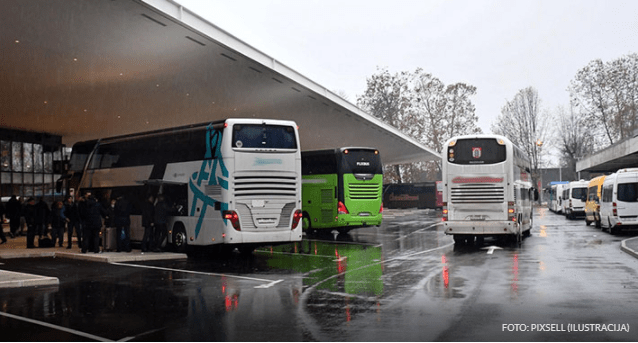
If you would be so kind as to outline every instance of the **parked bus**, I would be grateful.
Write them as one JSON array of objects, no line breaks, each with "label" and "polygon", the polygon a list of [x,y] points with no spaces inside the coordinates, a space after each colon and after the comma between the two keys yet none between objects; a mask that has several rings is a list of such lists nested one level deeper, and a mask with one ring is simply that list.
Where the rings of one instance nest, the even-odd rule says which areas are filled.
[{"label": "parked bus", "polygon": [[634,229],[638,228],[638,168],[628,168],[619,170],[615,173],[605,177],[602,188],[600,208],[601,226],[603,230],[609,229],[610,233],[614,234],[623,229]]},{"label": "parked bus", "polygon": [[602,186],[605,179],[605,175],[596,177],[589,181],[588,186],[587,200],[585,206],[585,219],[586,225],[590,225],[594,221],[596,228],[600,228],[600,201]]},{"label": "parked bus", "polygon": [[447,141],[443,148],[442,170],[443,184],[443,222],[445,233],[453,236],[455,243],[474,243],[475,237],[480,245],[485,236],[514,237],[519,244],[523,235],[528,235],[532,227],[532,201],[537,200],[538,194],[532,186],[530,161],[526,154],[505,137],[497,135],[458,136]]},{"label": "parked bus", "polygon": [[335,228],[344,234],[353,228],[365,226],[380,225],[382,221],[382,193],[383,171],[379,151],[373,148],[346,147],[342,148],[302,152],[302,164],[303,184],[302,188],[303,210],[303,229],[330,229]]},{"label": "parked bus", "polygon": [[73,147],[67,179],[68,185],[78,195],[89,189],[100,201],[125,196],[134,204],[131,219],[131,240],[142,241],[144,229],[141,225],[141,204],[150,195],[163,194],[175,210],[169,220],[168,243],[172,243],[177,251],[186,252],[188,246],[208,246],[220,244],[249,252],[259,245],[297,241],[302,239],[301,218],[301,159],[297,126],[293,121],[251,119],[228,119],[222,121],[76,143]]},{"label": "parked bus", "polygon": [[568,181],[555,181],[551,182],[550,181],[549,196],[550,198],[548,202],[548,208],[552,211],[556,213],[562,213],[562,191],[565,184],[568,184]]},{"label": "parked bus", "polygon": [[573,181],[568,183],[563,191],[563,214],[569,219],[573,219],[584,216],[585,212],[585,206],[587,194],[588,181],[582,180],[578,181]]}]

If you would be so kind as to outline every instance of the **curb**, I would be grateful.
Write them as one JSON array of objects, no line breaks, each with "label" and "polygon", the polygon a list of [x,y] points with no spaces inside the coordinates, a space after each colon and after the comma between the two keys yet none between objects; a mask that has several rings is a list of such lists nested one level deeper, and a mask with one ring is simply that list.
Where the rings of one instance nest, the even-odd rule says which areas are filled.
[{"label": "curb", "polygon": [[628,241],[638,239],[638,237],[633,237],[635,238],[624,239],[626,240],[621,241],[621,250],[628,254],[632,255],[633,257],[638,258],[638,252],[628,247],[626,243]]},{"label": "curb", "polygon": [[45,286],[55,286],[59,285],[59,279],[55,277],[49,277],[41,276],[30,274],[6,271],[0,271],[0,276],[2,276],[0,283],[0,289],[5,288],[18,288],[22,287]]}]

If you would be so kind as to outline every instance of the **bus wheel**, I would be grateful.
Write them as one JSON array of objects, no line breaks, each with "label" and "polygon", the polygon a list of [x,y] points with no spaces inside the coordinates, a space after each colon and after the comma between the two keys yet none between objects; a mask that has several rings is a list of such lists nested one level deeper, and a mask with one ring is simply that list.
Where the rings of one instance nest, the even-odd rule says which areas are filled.
[{"label": "bus wheel", "polygon": [[187,236],[184,227],[180,224],[176,224],[173,231],[172,241],[176,252],[179,253],[185,253],[187,249]]},{"label": "bus wheel", "polygon": [[309,215],[307,212],[305,212],[303,213],[302,224],[302,230],[305,231],[311,230],[311,223]]}]

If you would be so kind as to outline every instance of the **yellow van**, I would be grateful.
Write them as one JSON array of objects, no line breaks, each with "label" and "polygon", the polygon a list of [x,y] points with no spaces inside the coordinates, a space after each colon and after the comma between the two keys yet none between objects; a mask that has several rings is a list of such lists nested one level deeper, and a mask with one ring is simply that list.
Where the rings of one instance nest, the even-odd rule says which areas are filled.
[{"label": "yellow van", "polygon": [[587,198],[585,209],[585,221],[587,226],[594,222],[596,227],[600,229],[600,207],[599,203],[600,199],[602,186],[605,179],[605,175],[591,179],[588,185]]}]

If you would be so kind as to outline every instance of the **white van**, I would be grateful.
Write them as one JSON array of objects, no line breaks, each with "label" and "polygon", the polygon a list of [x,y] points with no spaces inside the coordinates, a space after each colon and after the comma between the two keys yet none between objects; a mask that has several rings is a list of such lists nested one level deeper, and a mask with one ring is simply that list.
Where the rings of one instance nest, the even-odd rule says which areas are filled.
[{"label": "white van", "polygon": [[563,214],[569,219],[573,219],[584,216],[585,212],[585,207],[587,195],[588,181],[582,180],[578,181],[573,181],[566,185],[563,195]]},{"label": "white van", "polygon": [[562,184],[558,184],[551,186],[556,188],[555,189],[555,199],[552,199],[552,211],[556,213],[562,213],[563,203],[562,198],[563,200],[563,192],[564,188],[568,185],[565,183],[566,184],[560,183]]},{"label": "white van", "polygon": [[628,168],[619,170],[614,174],[607,176],[603,182],[600,208],[601,226],[603,230],[609,228],[610,233],[614,234],[624,228],[638,228],[638,168]]}]

